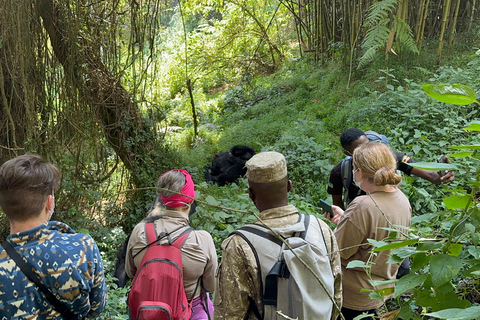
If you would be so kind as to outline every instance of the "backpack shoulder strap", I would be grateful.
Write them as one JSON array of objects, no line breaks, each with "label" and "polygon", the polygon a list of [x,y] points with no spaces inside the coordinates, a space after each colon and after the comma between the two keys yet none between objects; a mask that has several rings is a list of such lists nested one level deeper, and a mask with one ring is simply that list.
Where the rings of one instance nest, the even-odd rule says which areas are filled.
[{"label": "backpack shoulder strap", "polygon": [[364,133],[370,141],[379,141],[384,143],[389,144],[388,138],[384,135],[378,133],[374,131],[368,130],[370,131],[365,131]]},{"label": "backpack shoulder strap", "polygon": [[[148,249],[152,244],[156,243],[160,245],[160,240],[165,237],[165,236],[169,238],[169,243],[173,245],[177,239],[181,238],[182,240],[178,243],[181,245],[174,245],[178,248],[181,249],[185,243],[186,239],[191,231],[194,230],[192,227],[186,226],[182,226],[176,229],[169,233],[162,233],[158,236],[153,223],[154,222],[145,223],[145,228],[146,240],[147,244],[132,257],[134,258],[146,249]],[[172,241],[170,235],[181,229],[187,227],[177,238]]]},{"label": "backpack shoulder strap", "polygon": [[230,235],[238,235],[244,239],[251,249],[254,255],[259,275],[260,284],[260,288],[262,303],[262,308],[261,312],[252,297],[248,296],[249,302],[249,307],[244,319],[248,319],[250,311],[259,319],[264,319],[263,293],[264,289],[263,286],[261,266],[259,257],[257,252],[252,243],[246,234],[251,233],[268,240],[278,244],[279,243],[275,241],[280,241],[272,234],[267,232],[267,228],[261,225],[253,224],[247,224],[232,232]]},{"label": "backpack shoulder strap", "polygon": [[306,225],[306,231],[311,230],[310,233],[306,232],[305,237],[303,237],[304,240],[314,245],[318,248],[326,255],[328,255],[328,252],[325,240],[325,238],[323,230],[317,218],[313,216],[311,218],[308,223],[309,229]]},{"label": "backpack shoulder strap", "polygon": [[172,245],[176,247],[180,250],[182,249],[190,233],[190,232],[194,230],[194,229],[190,227],[185,230],[173,241]]},{"label": "backpack shoulder strap", "polygon": [[147,241],[147,245],[157,240],[157,236],[156,231],[154,227],[154,223],[152,222],[145,224],[145,232]]},{"label": "backpack shoulder strap", "polygon": [[[238,234],[242,236],[242,238],[246,239],[245,233],[246,232],[250,233],[263,238],[280,246],[282,245],[282,241],[275,237],[268,229],[268,228],[262,225],[251,223],[253,224],[247,224],[239,228],[233,232],[231,233],[234,234]],[[252,244],[247,239],[247,243]]]},{"label": "backpack shoulder strap", "polygon": [[303,214],[299,213],[299,222],[303,221],[303,222],[305,226],[305,230],[299,233],[297,236],[300,237],[305,240],[310,222],[310,215]]},{"label": "backpack shoulder strap", "polygon": [[352,181],[353,172],[352,171],[352,157],[350,156],[346,156],[344,160],[342,160],[341,165],[341,177],[343,186],[347,191]]}]

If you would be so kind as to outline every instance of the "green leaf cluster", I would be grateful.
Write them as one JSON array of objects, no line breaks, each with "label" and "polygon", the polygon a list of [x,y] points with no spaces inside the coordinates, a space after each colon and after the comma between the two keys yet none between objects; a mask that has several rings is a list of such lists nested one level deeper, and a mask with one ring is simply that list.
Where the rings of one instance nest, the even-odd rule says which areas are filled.
[{"label": "green leaf cluster", "polygon": [[[376,247],[373,251],[391,250],[392,256],[390,263],[397,263],[408,257],[411,261],[412,273],[394,281],[396,285],[394,292],[400,308],[399,318],[416,319],[425,316],[441,319],[476,319],[479,315],[479,308],[464,298],[465,292],[454,284],[461,282],[477,284],[478,272],[480,268],[480,249],[479,245],[480,227],[479,193],[480,181],[480,157],[477,145],[451,145],[451,149],[470,150],[455,154],[455,159],[471,159],[475,164],[474,170],[468,170],[472,162],[466,160],[467,166],[460,163],[453,165],[442,165],[435,163],[416,163],[416,167],[431,170],[447,169],[464,170],[473,174],[468,182],[471,189],[458,189],[452,190],[453,195],[445,197],[443,200],[446,210],[452,212],[449,223],[443,227],[446,232],[425,238],[421,237],[413,229],[410,233],[410,239],[388,243],[384,242],[369,242]],[[469,99],[472,103],[479,104],[475,98],[474,91],[464,85],[429,85],[423,87],[426,93],[439,101],[462,105]],[[480,129],[478,121],[473,121],[463,129],[478,134]],[[377,282],[373,285],[387,284],[392,282]],[[376,291],[377,295],[384,296]]]}]

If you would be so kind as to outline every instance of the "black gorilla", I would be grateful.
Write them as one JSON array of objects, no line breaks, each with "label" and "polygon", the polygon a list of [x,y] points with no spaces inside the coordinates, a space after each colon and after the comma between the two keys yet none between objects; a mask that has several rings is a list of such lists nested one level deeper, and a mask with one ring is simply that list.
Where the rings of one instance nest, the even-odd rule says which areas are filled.
[{"label": "black gorilla", "polygon": [[236,182],[238,178],[244,176],[246,173],[246,169],[245,164],[255,153],[254,149],[248,146],[235,145],[231,148],[229,152],[221,152],[216,155],[212,161],[212,165],[204,167],[205,171],[204,175],[206,181],[213,184],[216,183],[220,186]]}]

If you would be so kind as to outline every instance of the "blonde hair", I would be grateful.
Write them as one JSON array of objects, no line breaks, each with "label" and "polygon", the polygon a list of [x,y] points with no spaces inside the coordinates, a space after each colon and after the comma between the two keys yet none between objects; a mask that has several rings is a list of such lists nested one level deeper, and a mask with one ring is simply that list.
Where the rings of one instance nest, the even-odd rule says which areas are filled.
[{"label": "blonde hair", "polygon": [[359,146],[354,150],[353,157],[353,169],[361,169],[363,177],[368,179],[378,186],[391,185],[396,185],[400,183],[402,178],[396,171],[397,163],[395,155],[389,146],[380,142],[369,142]]}]

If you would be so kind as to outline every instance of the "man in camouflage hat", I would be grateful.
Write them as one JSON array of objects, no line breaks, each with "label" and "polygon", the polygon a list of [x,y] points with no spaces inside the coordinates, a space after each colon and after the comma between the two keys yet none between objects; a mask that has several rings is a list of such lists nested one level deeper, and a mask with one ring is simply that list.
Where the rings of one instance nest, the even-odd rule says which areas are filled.
[{"label": "man in camouflage hat", "polygon": [[[222,260],[217,275],[217,280],[214,301],[214,319],[234,320],[239,319],[257,319],[263,316],[262,294],[263,286],[261,276],[265,279],[266,275],[262,275],[258,268],[254,252],[241,235],[233,234],[222,243]],[[252,157],[246,164],[249,187],[248,192],[251,199],[260,212],[258,224],[262,223],[271,228],[279,229],[289,227],[296,224],[299,220],[298,210],[292,205],[288,205],[288,193],[292,187],[292,182],[288,179],[286,161],[284,156],[277,152],[262,152]],[[340,258],[334,234],[327,224],[318,218],[330,260],[330,264],[334,279],[334,299],[338,307],[342,306],[341,276]],[[336,319],[338,315],[338,310],[334,307],[330,319]],[[319,290],[323,289],[319,285]]]}]

